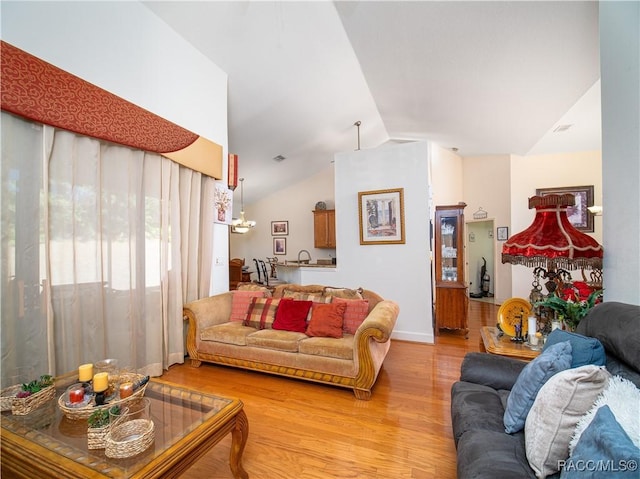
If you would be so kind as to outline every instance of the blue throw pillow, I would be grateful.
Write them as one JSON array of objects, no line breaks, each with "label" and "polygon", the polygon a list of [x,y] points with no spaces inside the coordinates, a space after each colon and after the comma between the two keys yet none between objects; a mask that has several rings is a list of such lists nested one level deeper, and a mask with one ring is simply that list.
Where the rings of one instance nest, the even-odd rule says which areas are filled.
[{"label": "blue throw pillow", "polygon": [[572,348],[572,362],[571,367],[574,368],[592,364],[593,365],[604,366],[606,362],[605,350],[601,342],[597,339],[558,329],[556,329],[548,335],[543,351],[553,344],[565,341],[570,341]]},{"label": "blue throw pillow", "polygon": [[566,460],[561,469],[561,479],[607,478],[632,479],[637,479],[638,475],[637,467],[640,460],[640,449],[634,445],[632,441],[618,422],[609,407],[605,405],[598,409],[591,423],[583,432],[570,458]]},{"label": "blue throw pillow", "polygon": [[570,368],[572,359],[572,346],[568,340],[548,347],[522,370],[515,383],[507,399],[507,406],[503,418],[506,432],[510,434],[521,430],[525,427],[526,418],[539,390],[547,381],[551,377],[559,372]]}]

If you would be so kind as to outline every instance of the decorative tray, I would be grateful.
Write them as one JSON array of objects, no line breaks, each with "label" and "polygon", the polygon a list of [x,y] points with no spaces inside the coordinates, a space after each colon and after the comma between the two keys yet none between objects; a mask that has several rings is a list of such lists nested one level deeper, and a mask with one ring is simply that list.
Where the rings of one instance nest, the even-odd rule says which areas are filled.
[{"label": "decorative tray", "polygon": [[86,395],[84,401],[78,406],[72,406],[67,403],[65,392],[58,399],[58,407],[68,419],[75,420],[88,419],[91,414],[97,410],[106,409],[117,405],[121,407],[132,401],[136,400],[144,396],[149,377],[134,373],[119,376],[122,382],[143,383],[139,388],[134,391],[132,395],[121,400],[117,391],[107,396],[107,401],[104,405],[96,406],[94,397]]}]

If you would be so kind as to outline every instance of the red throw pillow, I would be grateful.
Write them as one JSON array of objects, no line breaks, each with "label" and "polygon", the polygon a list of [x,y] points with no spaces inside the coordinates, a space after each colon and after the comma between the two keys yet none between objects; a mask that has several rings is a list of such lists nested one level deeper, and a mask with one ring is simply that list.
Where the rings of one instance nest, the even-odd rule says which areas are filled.
[{"label": "red throw pillow", "polygon": [[312,301],[299,301],[291,299],[282,298],[280,301],[276,314],[275,320],[271,329],[292,331],[304,333],[307,327],[306,319],[312,305]]},{"label": "red throw pillow", "polygon": [[355,334],[358,328],[368,315],[369,309],[369,305],[368,300],[360,299],[346,299],[334,297],[333,302],[336,303],[340,303],[344,302],[346,305],[346,309],[344,315],[343,329],[345,333],[351,334]]},{"label": "red throw pillow", "polygon": [[264,291],[240,291],[236,290],[232,292],[232,301],[230,321],[244,321],[246,317],[253,298],[260,297],[260,298],[265,297]]},{"label": "red throw pillow", "polygon": [[313,303],[311,311],[311,319],[305,333],[309,336],[343,338],[343,318],[346,307],[346,303],[335,302],[326,304],[320,303]]}]

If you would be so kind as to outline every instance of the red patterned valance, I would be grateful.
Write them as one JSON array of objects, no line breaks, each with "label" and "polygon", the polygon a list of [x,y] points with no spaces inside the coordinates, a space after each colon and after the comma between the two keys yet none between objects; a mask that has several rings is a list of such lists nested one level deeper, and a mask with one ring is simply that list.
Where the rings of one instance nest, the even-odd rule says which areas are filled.
[{"label": "red patterned valance", "polygon": [[222,147],[94,85],[2,41],[1,46],[1,88],[0,97],[2,109],[32,120],[85,135],[143,150],[162,154],[184,165],[220,179],[222,171]]}]

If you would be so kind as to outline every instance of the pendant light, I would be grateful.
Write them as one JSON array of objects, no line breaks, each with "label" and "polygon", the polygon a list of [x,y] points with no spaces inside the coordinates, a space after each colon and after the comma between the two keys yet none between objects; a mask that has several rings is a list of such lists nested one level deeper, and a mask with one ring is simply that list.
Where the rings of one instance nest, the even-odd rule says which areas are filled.
[{"label": "pendant light", "polygon": [[244,207],[243,190],[243,186],[244,178],[239,178],[241,191],[241,207],[240,218],[232,219],[232,226],[234,232],[243,234],[248,232],[252,228],[256,226],[256,221],[246,220],[245,216]]}]

